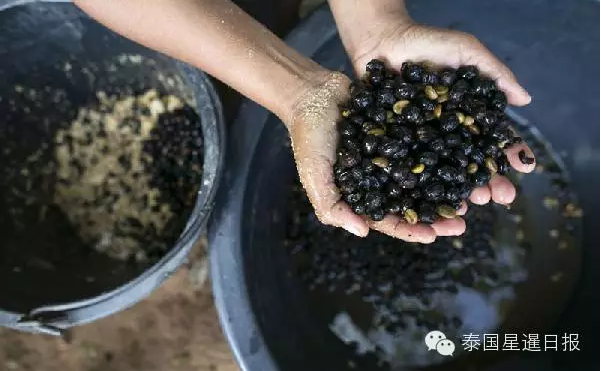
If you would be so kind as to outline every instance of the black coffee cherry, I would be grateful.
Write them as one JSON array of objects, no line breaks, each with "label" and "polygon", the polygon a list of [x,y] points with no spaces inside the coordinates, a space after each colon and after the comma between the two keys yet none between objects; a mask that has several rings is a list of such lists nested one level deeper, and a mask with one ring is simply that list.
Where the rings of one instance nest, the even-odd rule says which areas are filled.
[{"label": "black coffee cherry", "polygon": [[471,180],[474,185],[474,186],[478,187],[483,186],[488,183],[490,179],[490,175],[489,171],[479,170],[471,176]]},{"label": "black coffee cherry", "polygon": [[349,137],[355,137],[358,133],[359,131],[356,125],[350,122],[345,120],[339,124],[339,132],[342,136]]},{"label": "black coffee cherry", "polygon": [[504,175],[508,174],[511,168],[511,167],[507,158],[504,154],[498,158],[497,162],[498,172],[500,175]]},{"label": "black coffee cherry", "polygon": [[399,146],[396,152],[393,154],[392,159],[395,160],[399,160],[404,158],[408,155],[409,151],[409,147],[405,145],[399,145]]},{"label": "black coffee cherry", "polygon": [[414,188],[416,185],[418,180],[416,175],[410,172],[410,173],[400,180],[399,179],[399,183],[403,188],[408,189]]},{"label": "black coffee cherry", "polygon": [[404,197],[400,199],[399,202],[400,207],[403,212],[413,207],[414,203],[413,198],[409,197]]},{"label": "black coffee cherry", "polygon": [[423,125],[419,127],[418,128],[416,132],[417,139],[421,142],[426,143],[430,142],[432,140],[438,135],[436,130],[432,127],[427,125]]},{"label": "black coffee cherry", "polygon": [[384,62],[380,60],[375,59],[371,59],[367,64],[366,67],[366,71],[371,73],[375,72],[380,73],[384,73],[386,68]]},{"label": "black coffee cherry", "polygon": [[498,116],[496,112],[491,110],[489,110],[485,112],[484,116],[480,121],[479,119],[479,124],[484,128],[489,128],[496,124],[498,120]]},{"label": "black coffee cherry", "polygon": [[353,176],[353,174],[352,169],[345,169],[337,167],[336,167],[334,172],[336,181],[341,182],[349,180],[353,181],[358,179]]},{"label": "black coffee cherry", "polygon": [[467,81],[463,80],[458,80],[451,88],[449,91],[448,96],[449,101],[452,102],[457,103],[461,102],[464,97],[467,93],[469,88],[469,84]]},{"label": "black coffee cherry", "polygon": [[362,197],[361,193],[350,193],[344,195],[343,198],[348,204],[352,206],[360,201]]},{"label": "black coffee cherry", "polygon": [[445,165],[437,169],[437,176],[444,181],[450,183],[455,181],[457,174],[457,170],[451,166]]},{"label": "black coffee cherry", "polygon": [[435,222],[436,218],[435,206],[433,203],[427,202],[422,202],[419,207],[419,214],[420,220],[421,222],[430,224]]},{"label": "black coffee cherry", "polygon": [[350,117],[349,120],[351,122],[359,127],[365,122],[365,120],[362,116],[356,115],[354,115]]},{"label": "black coffee cherry", "polygon": [[362,203],[359,203],[351,205],[351,207],[354,213],[358,215],[365,215],[366,211],[365,205]]},{"label": "black coffee cherry", "polygon": [[401,210],[401,205],[399,201],[391,200],[386,203],[386,205],[385,209],[387,213],[392,214],[398,214]]},{"label": "black coffee cherry", "polygon": [[410,168],[404,166],[396,165],[391,168],[390,173],[391,178],[397,182],[398,182],[405,178],[410,172]]},{"label": "black coffee cherry", "polygon": [[446,200],[452,202],[459,200],[461,200],[460,193],[460,189],[457,187],[450,187],[445,191],[444,198]]},{"label": "black coffee cherry", "polygon": [[397,83],[393,78],[388,78],[388,77],[381,83],[380,87],[383,89],[392,89],[394,94],[394,90],[398,84]]},{"label": "black coffee cherry", "polygon": [[474,146],[472,142],[468,141],[464,141],[459,147],[460,151],[461,149],[465,155],[468,156],[470,155],[474,148]]},{"label": "black coffee cherry", "polygon": [[345,173],[349,173],[350,176],[350,174],[349,170],[344,168],[337,163],[333,166],[334,173],[337,178],[343,174]]},{"label": "black coffee cherry", "polygon": [[415,160],[412,158],[411,157],[404,159],[402,162],[402,166],[407,167],[411,169],[412,168],[416,165]]},{"label": "black coffee cherry", "polygon": [[412,134],[412,130],[404,125],[395,124],[391,124],[387,131],[388,135],[393,138],[405,143],[410,143],[413,141]]},{"label": "black coffee cherry", "polygon": [[403,121],[409,123],[419,124],[423,123],[424,119],[419,108],[413,105],[409,105],[403,109],[400,116]]},{"label": "black coffee cherry", "polygon": [[369,215],[370,219],[376,222],[381,221],[384,219],[385,215],[385,213],[383,209],[379,208],[379,209],[372,210]]},{"label": "black coffee cherry", "polygon": [[459,194],[459,199],[466,199],[470,196],[472,189],[471,185],[469,183],[465,183],[457,186],[458,196]]},{"label": "black coffee cherry", "polygon": [[454,163],[458,164],[460,167],[464,168],[468,166],[469,160],[467,156],[460,150],[454,150],[451,156],[452,159]]},{"label": "black coffee cherry", "polygon": [[359,182],[359,186],[364,189],[369,191],[370,190],[375,191],[380,190],[383,186],[382,184],[377,177],[373,175],[369,175],[364,178]]},{"label": "black coffee cherry", "polygon": [[370,133],[376,129],[380,129],[376,131],[380,131],[383,135],[383,131],[384,132],[381,126],[371,121],[367,121],[363,123],[361,127],[361,131],[365,134],[366,134]]},{"label": "black coffee cherry", "polygon": [[419,98],[418,97],[416,104],[418,108],[425,112],[428,111],[433,111],[436,107],[437,103],[435,101],[431,100],[424,96]]},{"label": "black coffee cherry", "polygon": [[386,108],[390,108],[396,101],[393,90],[391,89],[381,89],[377,92],[376,99],[376,103],[381,106]]},{"label": "black coffee cherry", "polygon": [[438,157],[437,153],[433,152],[422,152],[419,156],[418,158],[418,162],[428,166],[436,165],[438,162]]},{"label": "black coffee cherry", "polygon": [[477,96],[484,97],[489,96],[492,92],[496,90],[496,87],[494,81],[487,77],[481,76],[473,79],[471,83],[472,84],[471,93]]},{"label": "black coffee cherry", "polygon": [[376,192],[368,192],[365,196],[365,205],[368,211],[372,211],[382,207],[384,200],[383,196],[380,193]]},{"label": "black coffee cherry", "polygon": [[442,130],[446,132],[450,132],[456,129],[460,124],[458,117],[453,113],[448,113],[450,114],[445,114],[441,117],[440,122],[440,126]]},{"label": "black coffee cherry", "polygon": [[380,107],[371,107],[366,110],[366,116],[372,120],[374,122],[378,124],[381,124],[385,122],[387,117],[386,111],[384,108]]},{"label": "black coffee cherry", "polygon": [[345,168],[349,168],[357,165],[361,161],[361,157],[358,152],[347,150],[343,150],[338,153],[338,162],[341,166]]},{"label": "black coffee cherry", "polygon": [[485,154],[479,149],[473,149],[470,155],[469,156],[472,160],[474,162],[479,165],[482,165],[484,162],[485,158]]},{"label": "black coffee cherry", "polygon": [[396,198],[401,196],[403,192],[403,188],[397,183],[389,183],[387,186],[387,196],[392,198]]},{"label": "black coffee cherry", "polygon": [[456,170],[456,174],[455,176],[454,183],[461,184],[467,182],[467,176],[468,176],[466,171],[462,169],[458,169],[460,170]]},{"label": "black coffee cherry", "polygon": [[422,76],[424,72],[424,68],[420,64],[404,62],[401,71],[406,81],[413,83],[417,83],[422,81]]},{"label": "black coffee cherry", "polygon": [[399,100],[410,100],[414,98],[416,96],[417,92],[417,88],[414,86],[408,83],[403,82],[399,84],[399,85],[395,90],[395,97]]},{"label": "black coffee cherry", "polygon": [[383,185],[388,183],[390,178],[386,171],[379,171],[375,173],[376,178],[381,182],[379,183],[383,184]]},{"label": "black coffee cherry", "polygon": [[345,137],[341,138],[341,146],[351,151],[360,151],[361,147],[359,141],[355,138],[354,138]]},{"label": "black coffee cherry", "polygon": [[345,170],[350,174],[350,175],[353,179],[358,180],[362,179],[363,177],[363,170],[361,166],[361,164],[350,169]]},{"label": "black coffee cherry", "polygon": [[432,178],[433,174],[432,170],[428,169],[425,169],[425,170],[418,174],[418,184],[424,184],[426,183]]},{"label": "black coffee cherry", "polygon": [[410,197],[416,200],[422,198],[423,194],[420,188],[414,188],[410,190],[409,197]]},{"label": "black coffee cherry", "polygon": [[360,109],[360,110],[365,109],[373,105],[374,101],[374,99],[372,93],[366,90],[359,90],[352,98],[352,102],[355,108]]},{"label": "black coffee cherry", "polygon": [[439,157],[443,159],[446,159],[450,157],[452,153],[452,149],[450,148],[445,148],[438,152]]},{"label": "black coffee cherry", "polygon": [[457,69],[457,76],[462,79],[468,80],[472,80],[478,76],[479,72],[476,66],[470,65],[466,66],[462,66]]},{"label": "black coffee cherry", "polygon": [[378,153],[385,157],[390,158],[401,149],[400,145],[398,141],[391,139],[385,138],[387,139],[382,140],[378,148]]},{"label": "black coffee cherry", "polygon": [[509,129],[505,128],[502,126],[497,125],[490,131],[489,135],[493,138],[498,142],[508,141],[510,138],[512,133],[511,133]]},{"label": "black coffee cherry", "polygon": [[363,140],[362,145],[361,145],[363,153],[367,155],[374,155],[378,150],[379,140],[377,136],[373,135],[367,135]]},{"label": "black coffee cherry", "polygon": [[437,152],[438,152],[442,151],[445,147],[445,142],[443,138],[437,137],[436,137],[428,143],[429,148],[434,151]]},{"label": "black coffee cherry", "polygon": [[377,72],[371,72],[373,73],[368,73],[367,79],[372,86],[376,87],[380,86],[380,85],[385,78],[385,76],[383,73]]},{"label": "black coffee cherry", "polygon": [[444,198],[445,192],[445,187],[440,183],[433,183],[428,185],[427,185],[424,190],[424,195],[428,200],[433,201],[439,201]]},{"label": "black coffee cherry", "polygon": [[507,105],[507,99],[505,94],[501,91],[494,91],[491,95],[490,99],[489,100],[489,104],[495,109],[499,111],[504,111]]},{"label": "black coffee cherry", "polygon": [[485,118],[487,113],[486,105],[482,102],[478,102],[478,103],[471,113],[476,121],[478,122],[482,122]]},{"label": "black coffee cherry", "polygon": [[452,133],[448,133],[450,134],[445,135],[444,140],[447,147],[459,147],[462,143],[461,137],[459,135]]},{"label": "black coffee cherry", "polygon": [[426,85],[432,85],[430,86],[438,85],[439,83],[439,78],[438,74],[434,71],[424,71],[422,74],[422,83]]},{"label": "black coffee cherry", "polygon": [[447,101],[443,103],[443,112],[457,111],[459,109],[459,105],[458,103],[447,100]]},{"label": "black coffee cherry", "polygon": [[440,73],[440,84],[444,86],[450,87],[455,81],[456,77],[456,73],[454,69],[450,68],[444,68]]},{"label": "black coffee cherry", "polygon": [[344,194],[348,194],[352,193],[356,191],[358,187],[358,183],[354,180],[350,180],[341,181],[339,187],[340,191]]},{"label": "black coffee cherry", "polygon": [[362,166],[361,167],[363,174],[368,175],[373,174],[377,168],[370,159],[363,159],[360,166]]}]

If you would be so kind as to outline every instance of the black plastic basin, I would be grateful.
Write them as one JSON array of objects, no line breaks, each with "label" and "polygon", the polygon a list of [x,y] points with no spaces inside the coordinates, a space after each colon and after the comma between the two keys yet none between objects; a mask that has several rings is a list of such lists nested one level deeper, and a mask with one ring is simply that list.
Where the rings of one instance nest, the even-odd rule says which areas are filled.
[{"label": "black plastic basin", "polygon": [[[559,319],[553,318],[555,325],[543,328],[546,334],[579,333],[581,352],[543,352],[529,356],[521,351],[500,363],[487,365],[488,370],[546,370],[589,369],[596,361],[599,337],[596,331],[599,308],[599,215],[598,211],[599,161],[599,91],[597,85],[599,3],[582,1],[567,2],[543,0],[525,2],[514,0],[490,2],[429,0],[409,1],[409,10],[417,20],[434,25],[459,29],[475,34],[512,69],[533,97],[533,104],[515,112],[534,124],[562,157],[574,182],[573,186],[584,208],[584,238],[580,247],[584,257],[581,269],[572,266],[574,274],[580,273],[576,290],[568,294],[569,304]],[[295,177],[295,167],[287,143],[287,132],[276,117],[252,102],[245,102],[232,129],[223,186],[218,196],[219,207],[215,210],[209,228],[213,285],[220,319],[241,368],[248,371],[349,370],[347,359],[351,352],[323,323],[319,323],[313,309],[325,303],[312,301],[295,273],[288,251],[283,243],[289,185]],[[339,39],[329,10],[323,7],[297,28],[287,40],[291,46],[331,69],[344,71],[350,75],[352,70]],[[524,314],[543,317],[564,310],[564,305],[548,307],[535,290],[523,304]],[[547,225],[535,225],[535,230],[547,232]],[[373,366],[359,369],[364,370],[377,369]]]}]

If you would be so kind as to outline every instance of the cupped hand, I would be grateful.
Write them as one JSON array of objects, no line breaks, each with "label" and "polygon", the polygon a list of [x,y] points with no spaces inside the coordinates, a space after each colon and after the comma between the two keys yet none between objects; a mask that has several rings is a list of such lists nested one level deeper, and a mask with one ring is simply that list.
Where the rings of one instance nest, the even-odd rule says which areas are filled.
[{"label": "cupped hand", "polygon": [[[355,214],[347,203],[343,201],[334,181],[333,167],[336,161],[336,149],[338,140],[337,123],[340,119],[340,106],[348,101],[350,81],[348,77],[340,73],[332,72],[307,89],[299,98],[290,117],[285,120],[290,133],[295,158],[301,182],[315,210],[317,217],[322,223],[342,228],[360,237],[366,236],[371,228],[394,237],[413,242],[429,243],[435,240],[437,234],[462,234],[465,228],[462,220],[446,219],[431,225],[420,224],[410,225],[403,219],[389,216],[380,222],[371,222],[366,217]],[[457,213],[462,216],[468,208],[465,204]]]},{"label": "cupped hand", "polygon": [[340,106],[349,99],[349,86],[351,81],[343,74],[336,72],[332,72],[319,79],[300,96],[289,119],[285,122],[289,130],[297,168],[301,182],[315,210],[317,217],[322,223],[343,228],[358,236],[367,236],[370,227],[364,218],[354,213],[349,206],[343,201],[334,181],[333,167],[336,161],[336,149],[338,140],[337,123],[340,119]]},{"label": "cupped hand", "polygon": [[[461,65],[475,65],[484,74],[495,80],[498,87],[506,93],[509,104],[520,106],[528,104],[531,100],[529,94],[520,86],[512,72],[472,35],[461,32],[424,26],[399,18],[398,22],[380,22],[378,26],[370,30],[368,38],[364,39],[352,57],[354,67],[359,75],[365,71],[366,64],[372,59],[384,60],[390,68],[400,69],[404,61],[422,62],[427,60],[437,66],[457,67]],[[399,217],[387,216],[382,222],[370,222],[371,228],[405,240],[409,239],[424,242],[432,242],[438,236],[461,235],[466,227],[462,218],[446,219],[428,226],[422,224],[408,225]],[[485,204],[491,201],[502,204],[510,204],[516,196],[516,189],[508,179],[497,174],[492,177],[488,185],[474,189],[469,200],[475,204]],[[512,167],[519,172],[528,173],[534,169],[535,164],[524,165],[517,156],[523,149],[529,157],[534,157],[531,151],[524,142],[508,148],[505,152]],[[465,214],[468,205],[464,205],[458,215]]]}]

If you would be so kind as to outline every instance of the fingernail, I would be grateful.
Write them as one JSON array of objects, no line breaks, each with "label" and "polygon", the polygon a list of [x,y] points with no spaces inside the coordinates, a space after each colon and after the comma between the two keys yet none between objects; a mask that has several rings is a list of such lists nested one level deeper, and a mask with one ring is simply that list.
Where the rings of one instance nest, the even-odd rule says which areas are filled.
[{"label": "fingernail", "polygon": [[356,236],[360,237],[364,237],[364,233],[363,232],[360,228],[355,225],[347,225],[342,227],[350,233]]}]

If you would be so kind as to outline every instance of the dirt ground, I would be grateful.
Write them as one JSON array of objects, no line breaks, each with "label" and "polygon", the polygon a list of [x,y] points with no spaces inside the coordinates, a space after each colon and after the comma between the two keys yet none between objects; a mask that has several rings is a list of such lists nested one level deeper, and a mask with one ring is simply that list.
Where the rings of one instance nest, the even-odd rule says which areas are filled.
[{"label": "dirt ground", "polygon": [[238,369],[220,329],[208,281],[206,259],[203,246],[199,244],[195,249],[189,263],[168,280],[146,300],[125,311],[74,330],[70,335],[70,342],[49,336],[26,334],[6,329],[0,329],[0,370],[71,371],[132,371],[136,370],[157,371],[233,371]]}]

